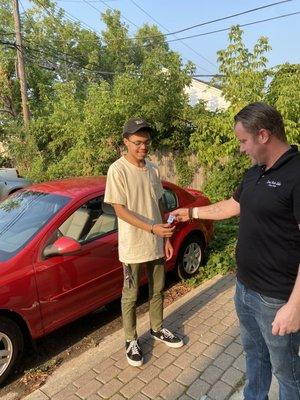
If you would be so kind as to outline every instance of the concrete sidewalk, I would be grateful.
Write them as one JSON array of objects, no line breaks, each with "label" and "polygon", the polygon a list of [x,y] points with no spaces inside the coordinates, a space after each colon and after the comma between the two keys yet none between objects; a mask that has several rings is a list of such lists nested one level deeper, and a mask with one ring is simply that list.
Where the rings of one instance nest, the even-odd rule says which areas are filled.
[{"label": "concrete sidewalk", "polygon": [[224,277],[216,277],[195,289],[165,309],[165,326],[183,337],[186,345],[179,349],[172,349],[159,342],[154,342],[149,335],[149,325],[148,314],[138,320],[138,329],[145,362],[142,367],[130,367],[125,359],[123,330],[121,330],[108,337],[95,348],[88,351],[58,368],[43,386],[27,397],[26,400],[85,400],[98,400],[103,399],[120,400],[124,399],[139,400],[155,399],[160,400],[223,400],[227,399],[238,400],[243,398],[239,389],[244,378],[244,360],[240,341],[238,324],[232,299],[234,291],[235,278],[231,275]]}]

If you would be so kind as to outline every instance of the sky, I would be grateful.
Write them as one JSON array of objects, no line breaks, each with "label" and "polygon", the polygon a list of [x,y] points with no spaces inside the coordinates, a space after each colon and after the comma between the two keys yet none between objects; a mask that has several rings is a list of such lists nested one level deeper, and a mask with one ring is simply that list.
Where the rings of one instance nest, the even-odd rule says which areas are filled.
[{"label": "sky", "polygon": [[[212,0],[206,1],[198,0],[82,0],[57,0],[57,6],[61,7],[68,13],[66,17],[80,20],[83,27],[95,30],[99,35],[105,26],[101,20],[101,13],[108,8],[118,9],[121,13],[121,20],[128,25],[130,36],[133,36],[137,29],[145,23],[157,25],[162,33],[174,32],[191,26],[278,2],[279,0]],[[286,62],[295,63],[300,63],[300,14],[248,26],[242,28],[244,32],[243,39],[250,52],[260,36],[267,36],[272,49],[267,55],[269,68]],[[171,49],[180,53],[184,62],[190,59],[196,66],[196,73],[201,75],[218,73],[217,51],[228,47],[228,30],[208,35],[172,42],[170,44]],[[174,35],[166,36],[170,40],[231,27],[232,25],[249,23],[300,11],[300,0],[292,0],[267,8],[218,22],[199,27]],[[33,4],[28,0],[20,0],[20,12]]]}]

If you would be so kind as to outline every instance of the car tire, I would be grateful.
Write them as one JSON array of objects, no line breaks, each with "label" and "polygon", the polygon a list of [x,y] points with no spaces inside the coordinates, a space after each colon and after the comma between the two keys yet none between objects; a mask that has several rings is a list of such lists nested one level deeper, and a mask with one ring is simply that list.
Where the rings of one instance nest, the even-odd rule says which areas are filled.
[{"label": "car tire", "polygon": [[200,234],[192,234],[182,243],[181,247],[177,262],[177,273],[180,279],[186,279],[190,278],[199,272],[200,268],[203,263],[204,257],[204,248],[205,248],[203,240]]},{"label": "car tire", "polygon": [[21,358],[23,350],[24,341],[22,333],[18,325],[12,320],[8,318],[4,317],[0,317],[0,385],[3,383]]}]

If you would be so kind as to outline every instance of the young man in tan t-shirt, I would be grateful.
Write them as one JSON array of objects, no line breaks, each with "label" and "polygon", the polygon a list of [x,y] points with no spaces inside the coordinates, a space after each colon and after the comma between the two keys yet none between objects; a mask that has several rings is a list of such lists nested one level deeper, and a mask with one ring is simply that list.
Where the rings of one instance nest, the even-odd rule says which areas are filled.
[{"label": "young man in tan t-shirt", "polygon": [[174,229],[168,224],[163,224],[163,215],[161,201],[163,190],[157,167],[146,159],[151,140],[152,128],[143,118],[132,118],[123,126],[123,137],[124,143],[127,148],[127,154],[119,159],[111,165],[108,171],[105,196],[104,202],[112,204],[118,217],[119,249],[119,259],[123,263],[124,283],[122,294],[122,316],[126,342],[125,346],[127,359],[130,365],[139,366],[143,364],[143,356],[137,339],[136,324],[136,307],[141,269],[142,265],[146,265],[149,286],[150,314],[151,335],[154,339],[162,341],[171,347],[182,347],[183,341],[163,327],[163,292],[165,281],[165,256],[168,261],[173,256],[173,248],[169,239],[172,235]]}]

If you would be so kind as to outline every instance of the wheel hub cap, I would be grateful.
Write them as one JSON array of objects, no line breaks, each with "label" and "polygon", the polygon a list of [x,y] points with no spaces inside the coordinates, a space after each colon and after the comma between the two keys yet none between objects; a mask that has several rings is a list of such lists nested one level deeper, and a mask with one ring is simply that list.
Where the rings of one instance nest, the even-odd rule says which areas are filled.
[{"label": "wheel hub cap", "polygon": [[191,243],[186,249],[186,250],[183,257],[183,262],[184,270],[189,274],[193,274],[199,268],[201,261],[202,257],[202,253],[200,245],[197,243]]},{"label": "wheel hub cap", "polygon": [[5,334],[1,332],[0,333],[0,376],[2,375],[9,365],[12,358],[13,352],[13,348],[12,343],[9,337]]}]

